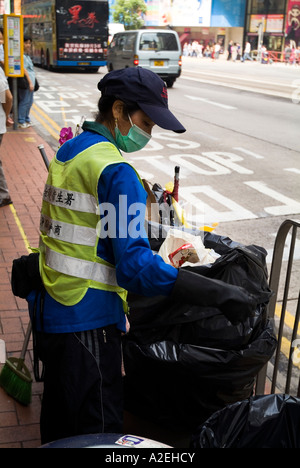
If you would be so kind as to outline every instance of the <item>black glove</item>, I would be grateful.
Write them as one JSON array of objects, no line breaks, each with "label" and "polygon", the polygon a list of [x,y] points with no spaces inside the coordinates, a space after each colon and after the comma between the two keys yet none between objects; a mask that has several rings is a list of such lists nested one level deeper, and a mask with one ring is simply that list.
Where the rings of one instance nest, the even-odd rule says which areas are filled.
[{"label": "black glove", "polygon": [[255,296],[247,292],[244,288],[226,283],[222,281],[209,278],[182,268],[178,270],[178,276],[171,295],[171,298],[176,301],[186,302],[190,304],[206,307],[208,306],[217,308],[234,324],[244,321],[247,318],[254,315],[258,302]]}]

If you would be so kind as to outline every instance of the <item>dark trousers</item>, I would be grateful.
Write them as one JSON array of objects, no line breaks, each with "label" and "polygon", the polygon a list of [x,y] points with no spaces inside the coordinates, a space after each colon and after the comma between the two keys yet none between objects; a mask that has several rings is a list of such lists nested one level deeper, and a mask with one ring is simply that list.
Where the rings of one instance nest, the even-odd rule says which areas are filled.
[{"label": "dark trousers", "polygon": [[122,433],[123,429],[123,395],[121,365],[121,333],[114,325],[103,328],[84,332],[61,334],[55,334],[37,333],[39,358],[44,362],[44,390],[42,403],[40,427],[42,444],[68,437],[77,435],[107,432]]}]

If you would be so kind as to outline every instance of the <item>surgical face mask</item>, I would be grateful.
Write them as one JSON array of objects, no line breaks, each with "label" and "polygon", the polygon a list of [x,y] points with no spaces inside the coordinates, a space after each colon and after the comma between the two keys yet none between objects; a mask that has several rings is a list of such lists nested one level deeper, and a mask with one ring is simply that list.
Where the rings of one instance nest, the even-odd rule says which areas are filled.
[{"label": "surgical face mask", "polygon": [[151,137],[151,135],[144,131],[136,125],[132,123],[130,116],[128,115],[131,125],[131,127],[127,135],[122,135],[118,127],[116,121],[115,132],[115,139],[117,144],[120,149],[128,153],[137,151],[142,149],[147,144]]}]

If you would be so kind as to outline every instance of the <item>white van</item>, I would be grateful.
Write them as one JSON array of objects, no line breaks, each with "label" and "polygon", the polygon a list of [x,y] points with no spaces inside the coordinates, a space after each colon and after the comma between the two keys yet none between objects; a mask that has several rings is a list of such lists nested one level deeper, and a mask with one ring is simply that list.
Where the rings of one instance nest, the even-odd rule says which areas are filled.
[{"label": "white van", "polygon": [[125,31],[124,25],[120,23],[109,23],[108,26],[108,44],[110,44],[114,35],[119,32],[121,32]]},{"label": "white van", "polygon": [[159,29],[144,29],[140,30],[130,30],[118,33],[114,35],[108,49],[107,64],[108,71],[130,67],[139,66],[149,69],[158,74],[166,83],[168,87],[172,87],[175,81],[181,75],[181,46],[177,32],[171,30]]}]

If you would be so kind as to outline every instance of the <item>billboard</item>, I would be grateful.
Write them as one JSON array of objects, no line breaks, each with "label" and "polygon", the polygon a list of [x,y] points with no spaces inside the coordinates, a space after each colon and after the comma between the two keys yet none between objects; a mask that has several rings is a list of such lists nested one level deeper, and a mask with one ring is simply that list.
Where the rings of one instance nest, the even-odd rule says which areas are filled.
[{"label": "billboard", "polygon": [[288,3],[287,13],[286,20],[286,42],[293,41],[295,46],[300,45],[300,0],[289,0]]},{"label": "billboard", "polygon": [[228,0],[212,0],[212,14],[211,27],[244,27],[245,15],[246,4],[246,0],[234,0],[236,1]]},{"label": "billboard", "polygon": [[192,27],[193,26],[200,26],[209,27],[211,20],[211,10],[212,0],[145,0],[147,8],[147,12],[145,20],[145,25],[148,26],[167,26],[165,25]]},{"label": "billboard", "polygon": [[94,36],[103,35],[103,28],[107,28],[108,10],[108,6],[106,2],[96,1],[92,0],[88,1],[84,0],[85,1],[80,0],[75,4],[74,0],[56,0],[56,19],[60,37],[80,37],[85,35],[89,37]]}]

